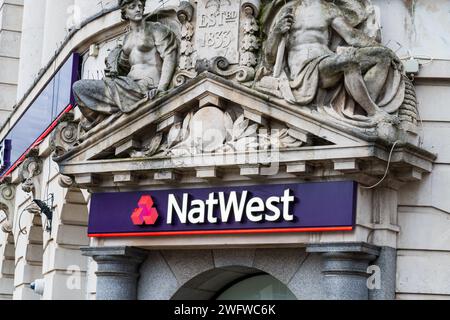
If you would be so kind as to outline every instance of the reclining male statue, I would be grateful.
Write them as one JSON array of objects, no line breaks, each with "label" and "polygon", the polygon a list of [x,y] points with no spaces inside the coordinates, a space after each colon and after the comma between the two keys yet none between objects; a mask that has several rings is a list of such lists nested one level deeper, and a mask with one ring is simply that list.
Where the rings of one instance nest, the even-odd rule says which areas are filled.
[{"label": "reclining male statue", "polygon": [[278,4],[279,10],[271,9],[276,14],[265,45],[263,77],[269,75],[280,80],[278,88],[282,97],[292,103],[305,106],[319,103],[325,96],[338,113],[353,120],[361,120],[365,121],[369,118],[384,118],[399,108],[403,102],[405,88],[402,75],[402,65],[395,53],[380,44],[380,31],[376,21],[374,9],[369,0],[295,0],[288,2],[279,0],[272,3],[274,9]]}]

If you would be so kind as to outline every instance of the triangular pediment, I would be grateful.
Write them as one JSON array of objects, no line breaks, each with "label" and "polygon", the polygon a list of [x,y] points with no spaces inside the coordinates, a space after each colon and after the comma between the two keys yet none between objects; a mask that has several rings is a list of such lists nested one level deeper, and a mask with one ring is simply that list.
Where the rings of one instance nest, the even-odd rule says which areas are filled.
[{"label": "triangular pediment", "polygon": [[[206,179],[219,177],[218,171],[236,171],[239,176],[253,176],[264,175],[276,160],[284,175],[308,175],[320,167],[323,175],[328,171],[337,174],[367,171],[373,172],[375,182],[389,156],[388,142],[378,139],[374,131],[352,128],[312,109],[298,107],[213,75],[205,73],[155,101],[144,101],[131,113],[113,115],[88,132],[78,137],[70,147],[59,153],[55,160],[59,163],[61,173],[73,177],[78,184],[83,185],[129,183],[137,179],[176,180],[183,173]],[[432,168],[427,163],[414,159],[427,157],[416,153],[407,159],[417,171],[426,172]],[[398,160],[405,163],[406,157]]]}]

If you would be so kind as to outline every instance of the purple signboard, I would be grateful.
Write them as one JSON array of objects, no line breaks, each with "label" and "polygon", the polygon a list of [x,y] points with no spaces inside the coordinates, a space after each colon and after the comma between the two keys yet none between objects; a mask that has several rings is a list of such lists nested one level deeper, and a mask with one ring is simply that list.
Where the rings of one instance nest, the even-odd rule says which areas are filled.
[{"label": "purple signboard", "polygon": [[98,193],[92,194],[88,232],[90,237],[121,237],[220,234],[309,232],[352,231],[355,223],[356,197],[356,183],[351,180],[341,182],[330,182],[276,185],[267,185],[190,189],[157,190],[122,193]]},{"label": "purple signboard", "polygon": [[7,176],[22,161],[28,151],[47,136],[55,125],[60,116],[72,108],[74,104],[74,100],[72,90],[72,85],[79,77],[79,54],[73,53],[53,76],[22,115],[20,119],[14,124],[3,141],[7,143],[8,148],[6,150],[3,165],[0,169],[0,175]]}]

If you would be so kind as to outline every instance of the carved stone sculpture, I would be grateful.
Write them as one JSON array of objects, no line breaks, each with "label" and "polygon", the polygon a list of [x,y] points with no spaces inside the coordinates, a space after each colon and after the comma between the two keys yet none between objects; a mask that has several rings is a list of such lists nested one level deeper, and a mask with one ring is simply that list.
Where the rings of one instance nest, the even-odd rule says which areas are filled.
[{"label": "carved stone sculpture", "polygon": [[193,40],[195,32],[195,28],[192,22],[194,13],[194,9],[190,3],[186,1],[182,1],[177,11],[177,16],[178,20],[181,24],[181,29],[180,36],[181,40],[180,45],[180,55],[178,67],[178,70],[174,77],[174,86],[180,86],[190,79],[194,78],[197,74],[194,69],[195,67],[195,48]]},{"label": "carved stone sculpture", "polygon": [[305,106],[327,106],[333,113],[351,121],[391,121],[391,114],[397,113],[405,98],[405,78],[403,74],[403,65],[395,53],[380,44],[380,31],[377,21],[375,11],[369,0],[300,0],[284,1],[278,0],[270,4],[263,19],[269,29],[264,51],[264,65],[259,71],[257,89],[277,95],[294,104]]},{"label": "carved stone sculpture", "polygon": [[25,161],[21,165],[19,171],[19,176],[22,186],[23,191],[29,193],[33,193],[34,198],[39,198],[39,194],[40,184],[38,177],[42,172],[42,165],[43,167],[42,161],[38,156],[38,149],[34,149],[29,152]]},{"label": "carved stone sculpture", "polygon": [[129,22],[130,31],[126,36],[123,45],[112,51],[107,59],[108,70],[106,70],[107,79],[101,80],[80,80],[74,84],[73,90],[76,101],[85,119],[81,126],[87,131],[103,120],[107,116],[119,112],[129,113],[135,109],[138,102],[144,99],[153,99],[160,93],[168,89],[177,64],[178,44],[176,35],[168,26],[160,22],[151,21],[155,15],[144,17],[144,9],[146,0],[119,0],[123,19]]},{"label": "carved stone sculpture", "polygon": [[245,1],[242,6],[242,8],[244,15],[242,23],[242,28],[243,34],[241,44],[241,48],[240,65],[246,67],[256,67],[258,63],[258,54],[260,47],[259,30],[259,26],[257,21],[257,17],[259,13],[260,2],[253,0],[251,1]]},{"label": "carved stone sculpture", "polygon": [[197,154],[208,153],[218,154],[250,151],[251,150],[259,150],[275,152],[281,149],[298,148],[308,143],[307,139],[300,138],[302,135],[280,123],[273,123],[270,127],[261,125],[252,121],[245,116],[240,108],[224,111],[213,105],[208,105],[195,112],[187,113],[180,122],[174,124],[167,133],[160,133],[156,135],[140,150],[131,151],[132,158],[173,157],[193,156]]},{"label": "carved stone sculpture", "polygon": [[79,120],[75,120],[75,115],[71,112],[63,115],[59,121],[58,125],[52,133],[51,142],[50,142],[53,153],[53,161],[58,162],[60,156],[64,154],[78,141],[79,135]]}]

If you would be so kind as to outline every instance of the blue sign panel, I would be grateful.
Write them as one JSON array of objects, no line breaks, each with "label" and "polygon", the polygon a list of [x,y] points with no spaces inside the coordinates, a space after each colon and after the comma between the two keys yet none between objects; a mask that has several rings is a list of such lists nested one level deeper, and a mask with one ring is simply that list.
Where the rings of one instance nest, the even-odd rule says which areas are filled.
[{"label": "blue sign panel", "polygon": [[311,183],[280,185],[265,185],[232,187],[193,189],[155,190],[144,192],[116,193],[98,193],[92,195],[88,236],[95,237],[158,236],[208,234],[265,233],[350,231],[354,228],[356,197],[356,183],[352,181],[339,182]]},{"label": "blue sign panel", "polygon": [[3,155],[9,159],[9,161],[4,161],[4,165],[1,169],[0,174],[2,175],[9,170],[10,166],[20,159],[23,155],[69,105],[73,105],[74,101],[72,93],[72,85],[79,77],[79,54],[72,54],[71,56],[56,73],[20,118],[11,129],[3,141],[9,141],[9,151]]}]

